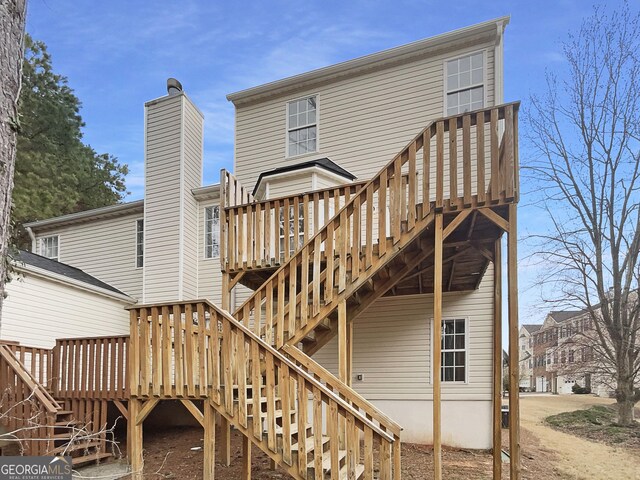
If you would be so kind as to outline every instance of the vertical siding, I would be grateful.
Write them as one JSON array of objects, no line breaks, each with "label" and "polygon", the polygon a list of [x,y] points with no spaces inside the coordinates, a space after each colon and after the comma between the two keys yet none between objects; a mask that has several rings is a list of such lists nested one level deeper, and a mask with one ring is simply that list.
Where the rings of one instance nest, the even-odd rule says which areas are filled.
[{"label": "vertical siding", "polygon": [[126,303],[35,275],[26,273],[22,280],[15,279],[6,286],[8,295],[3,304],[2,321],[0,328],[0,339],[18,341],[23,345],[45,348],[55,347],[55,338],[119,335],[129,334],[129,314],[124,309]]},{"label": "vertical siding", "polygon": [[[468,48],[417,59],[410,62],[362,74],[356,77],[337,80],[315,88],[236,108],[236,141],[235,174],[245,186],[252,188],[259,174],[267,168],[274,168],[326,156],[361,179],[369,179],[432,120],[444,116],[444,63],[446,59],[483,49],[487,50],[486,95],[487,106],[494,104],[494,44],[480,44]],[[317,93],[319,117],[319,151],[312,154],[285,159],[286,102],[291,99]]]},{"label": "vertical siding", "polygon": [[[364,382],[353,381],[354,388],[367,398],[385,400],[428,400],[432,398],[431,370],[431,324],[433,316],[432,294],[401,297],[385,297],[377,301],[354,322],[354,348],[353,374],[364,374]],[[468,318],[468,384],[443,383],[442,392],[443,399],[455,400],[480,399],[490,400],[492,388],[493,284],[492,267],[489,266],[478,290],[470,292],[445,294],[443,301],[443,318]],[[336,375],[337,373],[337,339],[335,338],[313,357]]]},{"label": "vertical siding", "polygon": [[72,225],[37,233],[37,245],[40,238],[52,235],[59,235],[59,260],[80,269],[118,289],[134,298],[141,298],[142,292],[142,268],[136,268],[136,221],[142,218],[142,214],[129,214],[112,218],[97,220],[85,223]]}]

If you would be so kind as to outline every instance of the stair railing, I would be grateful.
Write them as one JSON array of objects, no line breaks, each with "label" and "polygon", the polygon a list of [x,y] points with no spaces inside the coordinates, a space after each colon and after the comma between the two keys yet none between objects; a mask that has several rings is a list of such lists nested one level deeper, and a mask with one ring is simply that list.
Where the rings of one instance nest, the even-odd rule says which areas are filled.
[{"label": "stair railing", "polygon": [[48,438],[53,431],[56,412],[62,408],[46,389],[16,357],[9,347],[5,344],[0,344],[0,384],[2,388],[0,395],[0,423],[19,440],[24,443],[26,452],[32,455],[42,455],[49,450],[51,442]]},{"label": "stair railing", "polygon": [[433,121],[367,183],[279,269],[234,312],[234,317],[278,349],[285,343],[296,344],[335,309],[340,298],[346,298],[366,281],[381,262],[388,261],[431,222],[430,215],[434,212],[453,212],[473,206],[499,205],[518,198],[517,119],[518,103],[510,103],[453,116]]},{"label": "stair railing", "polygon": [[[399,451],[399,438],[383,429],[333,391],[261,339],[227,313],[206,300],[131,307],[130,368],[131,394],[139,397],[208,399],[220,414],[224,416],[286,470],[297,478],[308,478],[309,469],[333,471],[332,477],[357,478],[372,479],[376,470],[382,479],[400,479],[399,467],[394,468],[393,451]],[[364,441],[363,452],[360,443],[361,437]],[[316,473],[314,478],[324,478]]]}]

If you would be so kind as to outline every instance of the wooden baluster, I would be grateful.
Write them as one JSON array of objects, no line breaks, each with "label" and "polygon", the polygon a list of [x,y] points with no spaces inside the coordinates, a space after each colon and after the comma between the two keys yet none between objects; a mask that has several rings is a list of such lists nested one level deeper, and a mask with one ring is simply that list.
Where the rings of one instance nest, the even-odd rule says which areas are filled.
[{"label": "wooden baluster", "polygon": [[277,452],[276,424],[275,411],[275,373],[274,356],[267,352],[265,356],[266,362],[266,380],[267,413],[266,424],[268,448],[273,452]]},{"label": "wooden baluster", "polygon": [[246,235],[247,239],[247,267],[255,266],[255,256],[254,258],[255,245],[254,216],[254,206],[250,204],[246,207],[247,227],[247,231]]},{"label": "wooden baluster", "polygon": [[444,121],[438,121],[436,125],[436,210],[442,210],[444,202]]},{"label": "wooden baluster", "polygon": [[290,244],[290,250],[292,254],[296,252],[300,247],[299,243],[300,233],[300,222],[299,217],[301,212],[300,205],[299,197],[297,195],[293,200],[291,220],[293,224],[293,238]]},{"label": "wooden baluster", "polygon": [[233,406],[233,367],[234,363],[233,355],[232,332],[230,323],[227,321],[223,321],[222,352],[222,356],[224,363],[224,404],[225,410],[228,415],[233,416],[234,411]]},{"label": "wooden baluster", "polygon": [[262,396],[261,383],[262,378],[260,356],[260,351],[259,344],[254,340],[250,340],[251,369],[252,401],[253,433],[254,437],[260,441],[262,441],[262,421],[261,400]]},{"label": "wooden baluster", "polygon": [[265,205],[264,216],[264,255],[265,261],[264,265],[271,265],[272,261],[271,250],[271,244],[273,216],[273,207],[271,202],[267,202]]},{"label": "wooden baluster", "polygon": [[471,195],[472,197],[471,184],[472,175],[471,166],[471,117],[468,113],[462,117],[463,137],[462,136],[463,157],[463,200],[465,208],[471,206]]},{"label": "wooden baluster", "polygon": [[245,336],[243,332],[237,330],[236,337],[236,344],[237,360],[236,365],[237,371],[238,393],[238,421],[241,426],[245,428],[248,428],[247,413],[247,366],[245,344]]},{"label": "wooden baluster", "polygon": [[484,139],[485,121],[485,116],[484,112],[478,112],[476,115],[476,157],[477,179],[477,202],[479,205],[483,205],[485,201],[486,190],[485,183],[485,147],[486,147]]},{"label": "wooden baluster", "polygon": [[373,430],[368,426],[364,426],[364,467],[363,478],[368,480],[373,478],[374,465],[373,458]]},{"label": "wooden baluster", "polygon": [[371,183],[366,190],[366,196],[365,203],[366,201],[365,236],[365,254],[364,271],[371,267],[373,260],[373,186]]},{"label": "wooden baluster", "polygon": [[352,234],[351,259],[352,263],[351,271],[352,281],[359,279],[360,263],[361,235],[362,224],[361,223],[361,196],[359,195],[353,199],[353,218],[352,225],[353,229]]},{"label": "wooden baluster", "polygon": [[379,478],[381,480],[392,480],[392,476],[391,472],[392,468],[391,457],[391,446],[389,442],[381,438],[380,441],[380,449],[379,456],[380,454],[379,469],[380,467]]},{"label": "wooden baluster", "polygon": [[279,388],[281,400],[282,412],[282,449],[283,461],[288,465],[292,466],[291,443],[291,423],[290,384],[289,380],[290,376],[289,369],[286,364],[281,364],[279,368]]},{"label": "wooden baluster", "polygon": [[301,275],[300,283],[301,287],[300,296],[300,328],[304,328],[306,326],[308,319],[308,296],[309,274],[309,247],[302,248]]},{"label": "wooden baluster", "polygon": [[[321,300],[320,295],[321,263],[321,247],[322,239],[320,235],[317,235],[314,240],[313,261],[313,273],[312,312],[312,316],[317,316],[320,310],[320,302]],[[306,285],[302,287],[305,289]]]},{"label": "wooden baluster", "polygon": [[450,187],[449,191],[450,201],[450,207],[454,209],[457,208],[458,202],[458,181],[457,177],[458,173],[457,160],[457,117],[455,118],[450,118],[448,122],[449,134],[449,177]]},{"label": "wooden baluster", "polygon": [[276,323],[276,348],[280,348],[284,342],[284,327],[285,319],[284,321],[285,309],[285,282],[284,269],[278,272],[277,281],[277,301],[276,316],[277,314]]},{"label": "wooden baluster", "polygon": [[378,221],[379,257],[381,257],[386,253],[387,239],[387,169],[385,168],[380,175],[380,182],[378,192]]},{"label": "wooden baluster", "polygon": [[264,251],[263,244],[262,233],[263,235],[263,212],[261,203],[257,203],[255,206],[255,232],[254,255],[254,260],[253,267],[260,267],[265,265],[265,261],[266,255]]},{"label": "wooden baluster", "polygon": [[505,156],[504,157],[504,173],[503,177],[505,184],[505,195],[508,201],[514,199],[514,186],[515,182],[514,173],[514,163],[515,159],[514,148],[514,120],[513,105],[507,105],[504,109],[504,121],[505,125],[503,139]]},{"label": "wooden baluster", "polygon": [[307,431],[308,417],[307,413],[308,405],[308,399],[306,383],[303,377],[297,375],[297,413],[298,435],[298,472],[303,478],[307,478],[307,451],[306,447]]},{"label": "wooden baluster", "polygon": [[[130,347],[128,352],[128,366],[127,371],[131,372],[129,379],[129,392],[139,393],[140,377],[140,344],[138,322],[138,309],[131,309],[129,313],[130,317],[130,335],[129,339]],[[68,347],[65,342],[60,343],[62,351],[61,366],[61,390],[66,390],[66,376],[68,364],[67,355]],[[59,391],[56,396],[60,395]]]},{"label": "wooden baluster", "polygon": [[237,221],[238,237],[237,241],[238,247],[238,268],[243,269],[246,261],[245,256],[245,246],[247,241],[246,236],[244,231],[245,223],[245,215],[243,206],[237,209],[238,213]]},{"label": "wooden baluster", "polygon": [[499,200],[499,151],[498,128],[498,109],[495,108],[491,110],[490,117],[490,134],[491,156],[490,196],[489,200],[493,202]]},{"label": "wooden baluster", "polygon": [[291,248],[290,242],[290,238],[292,231],[292,221],[290,207],[290,203],[289,198],[284,199],[283,216],[283,229],[284,227],[283,235],[284,235],[283,239],[284,261],[289,261]]},{"label": "wooden baluster", "polygon": [[123,399],[127,399],[130,398],[130,381],[129,377],[130,373],[130,369],[125,362],[125,354],[127,357],[130,355],[131,349],[130,350],[131,343],[130,338],[123,338],[122,345],[121,349],[119,350],[123,354],[119,357],[120,359],[119,365],[120,365],[119,371],[123,377],[124,390],[122,396]]},{"label": "wooden baluster", "polygon": [[152,364],[151,368],[152,372],[153,394],[156,397],[160,395],[160,391],[162,374],[162,365],[161,356],[163,347],[158,314],[158,308],[154,306],[155,307],[151,307],[151,327],[152,335],[151,344]]},{"label": "wooden baluster", "polygon": [[[109,392],[105,392],[107,389],[107,381],[106,377],[107,367],[108,364],[105,364],[103,372],[102,360],[104,358],[103,349],[107,349],[109,344],[108,340],[99,338],[94,340],[95,346],[94,359],[95,357],[95,374],[94,379],[89,382],[94,388],[92,395],[98,398],[105,398]],[[111,361],[115,362],[115,358]]]},{"label": "wooden baluster", "polygon": [[174,345],[175,367],[175,380],[174,380],[177,397],[182,397],[185,393],[184,388],[185,384],[184,371],[184,362],[183,351],[184,347],[183,330],[183,326],[181,308],[179,305],[173,305],[173,311],[174,337],[173,341]]},{"label": "wooden baluster", "polygon": [[409,147],[408,152],[409,173],[408,182],[408,206],[407,204],[408,211],[407,215],[408,229],[410,231],[414,228],[416,220],[417,189],[417,187],[416,142],[412,142]]},{"label": "wooden baluster", "polygon": [[141,389],[141,395],[145,396],[149,394],[149,384],[151,380],[149,369],[150,368],[149,361],[149,344],[150,340],[149,335],[149,330],[148,313],[146,308],[142,308],[140,311],[140,349]]},{"label": "wooden baluster", "polygon": [[[88,353],[88,386],[87,391],[90,397],[90,398],[94,398],[97,389],[95,387],[94,382],[95,376],[94,378],[95,369],[94,371],[96,360],[96,339],[90,339],[88,343],[89,352]],[[31,364],[32,362],[32,376],[36,377],[35,374],[36,360],[35,355],[32,355]]]},{"label": "wooden baluster", "polygon": [[287,339],[292,337],[295,333],[296,329],[297,300],[297,268],[299,257],[297,254],[291,261],[289,268],[289,291],[287,324],[288,324],[287,330],[288,332]]},{"label": "wooden baluster", "polygon": [[[85,397],[87,376],[88,350],[88,344],[87,340],[82,340],[79,342],[81,349],[81,367],[79,370],[79,379],[78,388],[76,388],[76,397],[81,398]],[[24,352],[23,355],[24,358]]]},{"label": "wooden baluster", "polygon": [[323,225],[327,225],[331,217],[330,208],[330,193],[331,192],[327,191],[322,193],[323,205]]},{"label": "wooden baluster", "polygon": [[237,250],[236,246],[237,232],[235,226],[238,214],[238,208],[233,208],[228,210],[228,219],[229,223],[228,234],[228,243],[229,247],[228,251],[229,261],[229,270],[237,270],[238,266]]},{"label": "wooden baluster", "polygon": [[286,238],[287,234],[286,229],[286,225],[284,222],[285,217],[283,212],[283,222],[281,225],[280,217],[280,213],[281,209],[279,200],[274,201],[274,238],[275,260],[278,265],[281,261],[280,244],[280,231]]},{"label": "wooden baluster", "polygon": [[[320,198],[318,192],[314,192],[313,197],[313,232],[307,233],[307,228],[305,225],[305,243],[311,235],[315,235],[319,231],[320,227],[319,221],[320,211]],[[311,215],[308,209],[309,208],[305,208],[305,216]],[[327,219],[325,219],[322,225],[323,226]],[[307,225],[309,223],[307,219]]]},{"label": "wooden baluster", "polygon": [[323,478],[322,464],[323,460],[323,426],[322,422],[323,418],[322,409],[322,394],[320,390],[317,386],[313,386],[313,427],[314,449],[313,454],[314,460],[315,480],[322,480]]},{"label": "wooden baluster", "polygon": [[327,433],[330,443],[329,448],[331,464],[330,463],[331,471],[331,480],[339,480],[339,465],[340,461],[339,456],[339,446],[338,423],[338,406],[336,402],[332,400],[329,400],[328,416],[327,421]]},{"label": "wooden baluster", "polygon": [[391,197],[392,203],[392,210],[391,219],[393,243],[395,244],[401,239],[401,227],[402,213],[401,206],[402,184],[402,177],[401,170],[402,164],[400,158],[397,158],[393,164],[393,188]]},{"label": "wooden baluster", "polygon": [[265,342],[269,345],[273,345],[273,281],[268,281],[266,288],[265,315]]},{"label": "wooden baluster", "polygon": [[332,299],[333,295],[334,283],[334,226],[334,222],[328,222],[326,229],[325,249],[326,263],[325,288],[325,303],[329,303]]},{"label": "wooden baluster", "polygon": [[393,480],[401,480],[401,442],[399,437],[394,437],[394,442],[392,446],[392,452],[393,474]]},{"label": "wooden baluster", "polygon": [[347,446],[347,456],[346,460],[347,470],[347,478],[356,478],[356,466],[359,462],[359,432],[355,424],[355,417],[351,414],[346,414]]},{"label": "wooden baluster", "polygon": [[161,311],[162,319],[163,340],[162,357],[162,368],[163,374],[162,381],[164,389],[164,396],[171,395],[172,379],[172,359],[173,355],[172,340],[172,328],[170,318],[170,310],[168,305],[163,306]]},{"label": "wooden baluster", "polygon": [[338,236],[339,240],[337,245],[339,257],[338,274],[338,289],[339,293],[343,292],[346,288],[348,255],[349,235],[347,217],[347,209],[342,209],[340,215],[339,234]]},{"label": "wooden baluster", "polygon": [[262,290],[257,291],[253,301],[254,323],[254,334],[259,337],[260,337],[262,327],[261,323],[262,319],[261,317],[262,313],[262,301],[263,295]]},{"label": "wooden baluster", "polygon": [[187,304],[184,306],[185,314],[185,377],[187,389],[187,394],[191,397],[195,396],[195,391],[194,372],[193,368],[197,357],[194,355],[193,334],[193,308],[191,304]]},{"label": "wooden baluster", "polygon": [[208,389],[206,373],[206,364],[207,360],[206,353],[206,325],[205,312],[203,303],[198,303],[197,306],[198,332],[198,339],[197,346],[198,350],[199,372],[198,378],[199,391],[200,397],[207,397]]},{"label": "wooden baluster", "polygon": [[430,211],[430,170],[431,166],[430,164],[431,148],[432,128],[424,133],[423,140],[423,171],[422,194],[422,217],[425,218]]}]

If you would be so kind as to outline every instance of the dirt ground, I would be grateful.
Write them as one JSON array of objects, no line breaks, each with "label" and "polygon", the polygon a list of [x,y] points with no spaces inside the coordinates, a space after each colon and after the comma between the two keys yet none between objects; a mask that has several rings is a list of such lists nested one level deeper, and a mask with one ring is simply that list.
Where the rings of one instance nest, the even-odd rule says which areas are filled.
[{"label": "dirt ground", "polygon": [[[522,478],[528,480],[609,479],[613,480],[640,479],[640,454],[578,438],[555,430],[543,423],[547,416],[566,411],[581,409],[596,404],[611,404],[612,400],[588,396],[556,396],[539,395],[523,397],[521,401],[521,416]],[[165,430],[145,432],[145,478],[156,480],[164,479],[193,480],[202,478],[203,451],[191,451],[192,447],[202,447],[202,428],[174,428]],[[491,478],[492,458],[490,452],[482,451],[444,449],[443,455],[443,477],[449,480],[478,480]],[[412,444],[402,444],[402,479],[407,480],[423,480],[432,478],[432,447]],[[288,479],[288,475],[280,470],[270,470],[268,457],[253,447],[252,466],[252,479],[259,480]],[[229,468],[216,464],[216,478],[231,480],[240,480],[241,438],[235,430],[232,434],[232,463]],[[509,467],[508,463],[503,463],[503,478],[507,480]],[[508,449],[508,435],[503,430],[503,448]]]}]

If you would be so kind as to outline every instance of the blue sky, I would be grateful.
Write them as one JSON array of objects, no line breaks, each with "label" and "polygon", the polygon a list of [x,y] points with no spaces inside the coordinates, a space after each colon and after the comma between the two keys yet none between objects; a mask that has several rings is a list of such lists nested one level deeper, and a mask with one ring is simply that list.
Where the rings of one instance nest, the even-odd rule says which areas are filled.
[{"label": "blue sky", "polygon": [[[482,2],[459,0],[454,2],[412,1],[377,2],[372,0],[307,2],[273,1],[212,2],[208,1],[128,1],[30,0],[26,29],[33,37],[46,43],[52,56],[55,71],[66,76],[81,101],[85,140],[99,152],[109,152],[128,164],[131,171],[127,183],[131,199],[142,198],[143,176],[143,102],[164,95],[166,78],[172,76],[179,79],[189,95],[205,114],[205,183],[217,182],[220,168],[233,168],[233,107],[224,97],[228,93],[505,15],[512,15],[505,37],[505,101],[522,99],[524,109],[530,93],[543,92],[545,68],[562,71],[564,61],[558,41],[565,38],[568,30],[579,27],[582,17],[591,13],[592,2],[577,0],[500,1]],[[533,283],[538,267],[522,260],[520,267],[521,321],[541,320],[543,311],[539,309],[539,293]],[[525,196],[521,204],[519,223],[523,235],[545,227]],[[523,143],[520,157],[526,157],[527,147]]]}]

